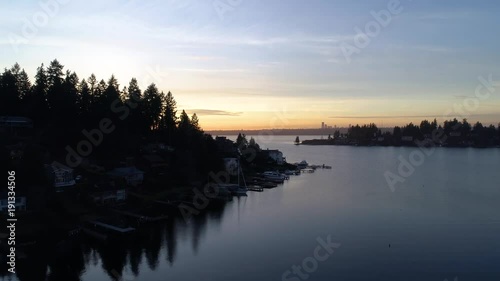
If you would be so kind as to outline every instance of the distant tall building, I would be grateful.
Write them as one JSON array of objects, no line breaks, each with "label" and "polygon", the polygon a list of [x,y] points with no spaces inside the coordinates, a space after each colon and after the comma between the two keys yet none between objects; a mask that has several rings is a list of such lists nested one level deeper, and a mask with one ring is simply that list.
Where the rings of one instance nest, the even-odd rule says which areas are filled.
[{"label": "distant tall building", "polygon": [[321,129],[325,129],[325,124],[326,123],[322,122],[321,127]]}]

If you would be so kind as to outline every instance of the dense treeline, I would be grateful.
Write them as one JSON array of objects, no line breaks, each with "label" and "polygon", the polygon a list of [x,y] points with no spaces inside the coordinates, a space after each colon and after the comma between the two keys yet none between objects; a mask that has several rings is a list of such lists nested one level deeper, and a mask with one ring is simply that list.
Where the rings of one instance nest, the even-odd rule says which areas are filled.
[{"label": "dense treeline", "polygon": [[341,134],[339,130],[334,132],[333,140],[346,140],[352,143],[363,144],[374,144],[381,143],[387,145],[416,145],[420,142],[427,141],[427,145],[433,143],[448,146],[466,146],[485,147],[499,145],[500,133],[500,123],[497,128],[493,125],[485,126],[479,121],[472,125],[465,118],[461,121],[456,119],[450,120],[446,120],[441,126],[435,118],[433,121],[424,120],[418,125],[410,123],[402,127],[397,126],[391,131],[382,132],[374,123],[361,126],[358,125],[349,127],[347,134]]},{"label": "dense treeline", "polygon": [[52,60],[47,67],[43,64],[37,68],[33,83],[25,71],[17,63],[9,69],[5,69],[0,76],[0,116],[24,116],[33,120],[37,141],[49,150],[53,156],[62,158],[66,152],[66,146],[74,147],[83,139],[87,137],[83,132],[89,132],[90,136],[97,129],[104,118],[111,120],[112,133],[105,134],[101,142],[93,147],[92,156],[101,160],[118,159],[126,155],[134,155],[142,144],[154,142],[162,142],[186,153],[177,157],[190,164],[195,172],[208,171],[212,165],[210,159],[214,159],[215,143],[211,136],[206,135],[199,126],[196,114],[188,116],[184,110],[178,115],[176,102],[171,92],[165,93],[159,90],[155,84],[151,84],[144,90],[140,89],[137,79],[133,78],[126,86],[121,86],[113,75],[107,81],[98,79],[94,74],[82,79],[74,71],[66,70],[60,62]]}]

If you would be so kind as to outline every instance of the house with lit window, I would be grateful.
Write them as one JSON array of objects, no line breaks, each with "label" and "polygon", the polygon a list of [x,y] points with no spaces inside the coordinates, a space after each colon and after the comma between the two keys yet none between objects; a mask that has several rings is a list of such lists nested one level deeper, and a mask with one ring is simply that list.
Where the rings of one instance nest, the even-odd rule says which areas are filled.
[{"label": "house with lit window", "polygon": [[46,166],[47,170],[49,174],[49,178],[53,179],[53,183],[55,188],[59,190],[63,190],[65,188],[74,186],[76,183],[74,175],[74,171],[73,169],[62,164],[58,162],[54,162],[51,164]]}]

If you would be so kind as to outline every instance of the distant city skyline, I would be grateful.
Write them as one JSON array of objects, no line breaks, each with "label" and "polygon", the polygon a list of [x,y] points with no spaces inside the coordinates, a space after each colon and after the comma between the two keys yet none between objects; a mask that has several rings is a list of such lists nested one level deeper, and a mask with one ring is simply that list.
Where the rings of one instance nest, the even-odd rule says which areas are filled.
[{"label": "distant city skyline", "polygon": [[176,0],[158,1],[115,0],[103,2],[94,0],[83,2],[75,1],[48,0],[44,1],[3,1],[0,5],[0,28],[5,31],[0,38],[0,64],[7,69],[17,62],[29,73],[32,82],[37,67],[57,58],[66,68],[76,72],[80,79],[89,77],[93,71],[99,79],[108,80],[113,73],[122,87],[127,85],[132,77],[137,77],[143,92],[152,81],[164,92],[172,91],[178,103],[179,110],[197,114],[204,130],[233,129],[316,128],[323,122],[340,127],[355,124],[375,123],[379,126],[389,127],[436,118],[439,122],[454,118],[497,125],[500,121],[500,40],[494,35],[494,27],[500,25],[497,13],[500,4],[492,1],[412,1],[406,0],[346,1],[229,1]]}]

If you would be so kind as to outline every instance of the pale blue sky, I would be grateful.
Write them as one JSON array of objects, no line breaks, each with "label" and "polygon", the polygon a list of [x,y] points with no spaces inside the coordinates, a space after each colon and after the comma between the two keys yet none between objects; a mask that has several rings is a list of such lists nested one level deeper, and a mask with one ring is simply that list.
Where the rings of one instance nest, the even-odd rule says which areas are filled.
[{"label": "pale blue sky", "polygon": [[[500,39],[495,33],[500,24],[500,4],[495,1],[446,1],[400,0],[401,13],[391,15],[391,22],[371,39],[370,43],[347,61],[340,48],[346,44],[354,45],[357,27],[364,31],[366,23],[374,21],[372,11],[388,10],[389,0],[367,1],[268,1],[246,0],[91,1],[61,0],[56,12],[48,16],[48,23],[38,27],[32,16],[46,13],[37,1],[3,1],[0,5],[0,62],[3,67],[9,67],[17,61],[32,76],[37,66],[55,58],[85,79],[93,72],[100,78],[108,79],[114,73],[121,85],[126,85],[131,77],[137,77],[143,86],[154,81],[163,91],[172,90],[180,108],[198,112],[205,128],[318,127],[321,121],[340,125],[373,121],[390,125],[421,120],[420,116],[440,117],[468,97],[473,97],[479,76],[493,75],[494,80],[500,80]],[[498,90],[485,100],[481,100],[478,109],[463,112],[462,116],[495,124],[500,122],[500,83]],[[235,3],[221,17],[214,4]],[[37,31],[27,37],[23,33],[27,21],[35,25]],[[21,42],[13,47],[12,38]]]}]

